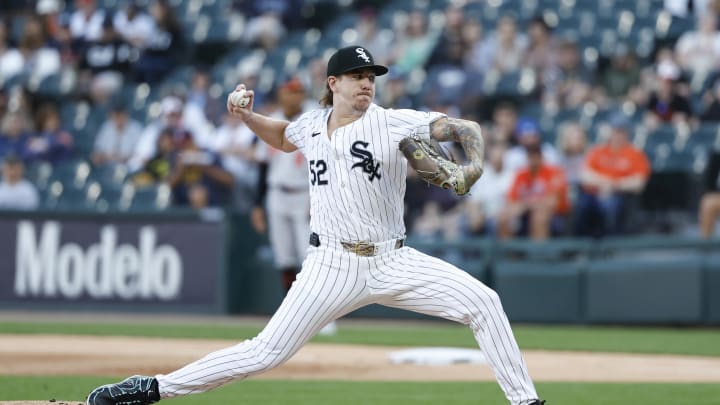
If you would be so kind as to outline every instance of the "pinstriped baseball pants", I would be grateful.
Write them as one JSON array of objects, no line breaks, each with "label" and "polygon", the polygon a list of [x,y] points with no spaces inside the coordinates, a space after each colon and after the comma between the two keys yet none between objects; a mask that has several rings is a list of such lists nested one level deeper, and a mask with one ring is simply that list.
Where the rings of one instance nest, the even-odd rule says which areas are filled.
[{"label": "pinstriped baseball pants", "polygon": [[371,257],[359,257],[352,253],[321,246],[311,247],[295,282],[277,311],[264,329],[257,337],[212,353],[169,374],[157,376],[161,396],[165,398],[207,391],[229,382],[240,380],[270,370],[286,361],[326,324],[354,310],[373,303],[446,318],[469,326],[490,364],[500,385],[512,405],[524,404],[536,399],[537,395],[497,294],[469,274],[446,262],[408,247],[402,248]]}]

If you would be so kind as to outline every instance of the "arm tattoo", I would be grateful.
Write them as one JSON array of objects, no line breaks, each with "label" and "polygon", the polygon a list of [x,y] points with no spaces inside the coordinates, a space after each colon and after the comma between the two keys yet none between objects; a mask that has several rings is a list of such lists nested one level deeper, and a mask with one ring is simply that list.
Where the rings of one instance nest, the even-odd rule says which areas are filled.
[{"label": "arm tattoo", "polygon": [[470,161],[462,167],[469,185],[473,184],[479,179],[483,172],[484,160],[484,142],[481,132],[480,126],[476,122],[448,117],[439,119],[430,124],[431,136],[438,141],[455,141],[461,144],[469,160]]}]

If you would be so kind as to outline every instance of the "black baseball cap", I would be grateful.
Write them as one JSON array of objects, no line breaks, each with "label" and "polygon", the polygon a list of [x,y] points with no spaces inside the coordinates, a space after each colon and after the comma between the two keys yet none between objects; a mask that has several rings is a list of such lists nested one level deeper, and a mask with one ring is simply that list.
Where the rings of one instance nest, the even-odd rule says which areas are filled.
[{"label": "black baseball cap", "polygon": [[388,68],[384,66],[375,64],[372,54],[365,48],[361,46],[349,46],[337,50],[331,57],[327,65],[327,76],[337,76],[357,69],[366,68],[371,68],[377,77],[388,73]]}]

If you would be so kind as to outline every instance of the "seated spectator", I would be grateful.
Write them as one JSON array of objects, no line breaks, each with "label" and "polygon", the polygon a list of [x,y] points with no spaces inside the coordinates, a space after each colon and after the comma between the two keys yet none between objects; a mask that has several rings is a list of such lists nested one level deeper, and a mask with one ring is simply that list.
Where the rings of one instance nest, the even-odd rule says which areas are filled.
[{"label": "seated spectator", "polygon": [[220,125],[226,109],[225,102],[215,97],[210,94],[210,87],[211,83],[209,73],[200,69],[193,71],[190,88],[186,98],[186,108],[192,106],[196,108],[199,114],[203,116],[205,120],[214,126]]},{"label": "seated spectator", "polygon": [[705,239],[713,238],[715,231],[715,225],[720,216],[720,150],[715,150],[711,155],[704,175],[705,191],[701,198],[699,212],[699,221],[701,237]]},{"label": "seated spectator", "polygon": [[518,33],[516,20],[510,16],[504,16],[497,21],[495,34],[476,44],[470,52],[471,55],[468,60],[470,70],[481,73],[486,73],[491,70],[496,70],[502,73],[517,71],[522,67],[523,60],[527,46],[527,42],[526,38]]},{"label": "seated spectator", "polygon": [[502,209],[499,215],[498,226],[498,236],[502,239],[509,239],[516,235],[527,236],[534,240],[545,240],[554,234],[558,234],[564,231],[566,217],[570,210],[570,206],[568,198],[568,186],[565,174],[560,167],[545,163],[542,151],[538,145],[533,145],[526,148],[528,163],[527,167],[519,171],[515,176],[507,197],[507,204]]},{"label": "seated spectator", "polygon": [[407,93],[407,74],[397,73],[391,71],[387,76],[382,93],[377,96],[382,100],[382,104],[388,108],[400,109],[413,107],[413,102],[411,98]]},{"label": "seated spectator", "polygon": [[255,189],[257,181],[257,163],[255,159],[255,152],[257,139],[253,132],[239,119],[229,114],[227,114],[223,125],[217,130],[216,144],[214,148],[221,156],[222,162],[224,167],[233,174],[238,188],[246,191]]},{"label": "seated spectator", "polygon": [[702,106],[700,112],[700,121],[716,122],[720,121],[720,80],[716,79],[715,83],[703,93],[702,102]]},{"label": "seated spectator", "polygon": [[113,18],[113,22],[115,29],[126,42],[137,48],[142,49],[151,41],[154,31],[154,20],[142,9],[140,0],[127,0],[125,8],[116,12]]},{"label": "seated spectator", "polygon": [[444,27],[426,64],[426,68],[433,66],[446,66],[450,65],[462,68],[467,54],[472,44],[466,43],[463,32],[465,21],[462,8],[454,4],[449,4],[445,10],[445,22]]},{"label": "seated spectator", "polygon": [[69,24],[72,37],[78,48],[82,48],[86,42],[98,40],[101,36],[103,22],[105,18],[105,11],[97,6],[96,0],[77,0],[74,2],[75,10],[71,15]]},{"label": "seated spectator", "polygon": [[683,33],[679,38],[676,44],[675,49],[677,60],[683,70],[691,72],[709,72],[716,69],[720,64],[720,34],[716,29],[716,16],[709,14],[704,14],[697,17],[697,30],[690,30]]},{"label": "seated spectator", "polygon": [[493,144],[488,150],[483,174],[470,190],[469,195],[464,204],[468,233],[472,235],[483,234],[496,235],[498,215],[506,203],[506,198],[514,179],[514,173],[506,169],[503,164],[505,154],[508,148],[502,144]]},{"label": "seated spectator", "polygon": [[151,83],[158,83],[170,72],[183,57],[185,47],[182,28],[175,15],[174,10],[166,0],[154,0],[150,7],[150,12],[155,24],[155,30],[150,40],[142,50],[138,61],[134,64],[133,69],[136,81]]},{"label": "seated spectator", "polygon": [[22,57],[18,50],[12,45],[8,24],[5,20],[0,18],[0,81],[4,83],[8,79],[18,74],[22,69]]},{"label": "seated spectator", "polygon": [[60,31],[60,15],[64,8],[64,3],[60,0],[38,0],[35,6],[36,15],[41,19],[44,32],[49,39],[50,43],[54,46],[57,45],[54,43]]},{"label": "seated spectator", "polygon": [[80,86],[86,88],[91,100],[96,104],[106,104],[110,96],[121,88],[130,69],[131,60],[135,51],[128,43],[124,41],[114,29],[111,17],[107,16],[103,24],[101,36],[98,40],[88,41],[82,52],[79,65],[81,80]]},{"label": "seated spectator", "polygon": [[0,126],[0,159],[6,156],[15,155],[24,158],[26,151],[28,142],[32,134],[30,127],[29,119],[22,113],[18,111],[6,113]]},{"label": "seated spectator", "polygon": [[594,79],[594,73],[585,66],[582,61],[578,44],[570,39],[559,42],[557,64],[542,78],[544,88],[542,96],[544,105],[549,109],[566,108],[575,108],[590,100],[592,95],[592,86]]},{"label": "seated spectator", "polygon": [[223,168],[219,158],[216,154],[198,147],[194,142],[191,136],[186,132],[184,144],[175,156],[168,182],[172,188],[173,204],[180,206],[187,206],[191,204],[192,190],[200,185],[206,189],[208,205],[213,206],[221,206],[229,203],[232,195],[233,179],[232,175]]},{"label": "seated spectator", "polygon": [[537,77],[541,78],[554,69],[556,61],[558,58],[558,46],[557,42],[552,35],[552,31],[550,27],[542,16],[536,16],[529,21],[528,34],[529,43],[524,58],[524,65],[532,68],[536,71]]},{"label": "seated spectator", "polygon": [[609,65],[602,74],[600,84],[606,96],[613,100],[620,100],[628,96],[632,89],[640,84],[640,68],[637,57],[632,49],[626,43],[617,43]]},{"label": "seated spectator", "polygon": [[610,119],[611,132],[607,143],[593,147],[587,154],[580,176],[581,187],[575,211],[576,221],[576,235],[599,237],[607,235],[620,235],[626,233],[628,220],[641,192],[644,188],[650,174],[650,164],[644,153],[629,142],[630,121],[620,114]]},{"label": "seated spectator", "polygon": [[435,36],[428,31],[428,22],[424,13],[418,10],[414,10],[409,13],[407,22],[402,36],[397,37],[394,43],[391,60],[395,69],[402,73],[408,73],[425,64],[433,49],[436,41]]},{"label": "seated spectator", "polygon": [[496,143],[500,143],[508,147],[516,142],[515,135],[518,123],[518,113],[515,105],[509,102],[500,102],[494,107],[492,115],[492,122],[488,129],[488,130],[483,133],[489,134],[486,137],[486,141]]},{"label": "seated spectator", "polygon": [[514,173],[527,166],[528,162],[527,152],[528,148],[539,148],[543,155],[543,161],[548,164],[558,166],[561,161],[560,155],[553,145],[547,142],[542,142],[540,134],[540,129],[537,123],[533,119],[523,118],[518,122],[515,133],[517,145],[511,148],[505,155],[504,165],[506,169]]},{"label": "seated spectator", "polygon": [[436,187],[431,187],[426,189],[425,199],[418,217],[413,220],[412,227],[412,232],[413,236],[426,240],[437,240],[452,241],[460,239],[463,229],[461,225],[464,217],[464,213],[458,199],[451,193]]},{"label": "seated spectator", "polygon": [[571,200],[574,201],[574,196],[580,184],[580,174],[584,164],[588,141],[586,133],[584,129],[580,124],[574,123],[563,123],[559,129],[558,147],[560,154],[560,165],[566,173],[571,193]]},{"label": "seated spectator", "polygon": [[101,166],[111,164],[126,164],[132,156],[143,130],[142,125],[137,121],[131,118],[128,113],[127,108],[123,103],[117,102],[111,107],[110,116],[102,125],[96,137],[93,150],[91,157],[92,162],[97,166]]},{"label": "seated spectator", "polygon": [[156,152],[133,177],[133,182],[138,186],[142,187],[167,181],[169,179],[173,166],[174,159],[178,149],[176,145],[174,133],[178,130],[170,127],[165,127],[159,134],[157,140]]},{"label": "seated spectator", "polygon": [[358,36],[351,41],[343,35],[341,39],[340,47],[351,46],[357,44],[361,44],[372,52],[376,64],[386,65],[391,51],[392,33],[388,30],[383,30],[379,27],[376,12],[371,8],[365,8],[359,12],[358,20],[354,28]]},{"label": "seated spectator", "polygon": [[246,44],[254,47],[258,46],[266,50],[271,50],[275,48],[287,31],[283,22],[283,15],[291,11],[292,2],[280,1],[259,1],[253,2],[252,15],[247,24],[243,37]]},{"label": "seated spectator", "polygon": [[657,75],[656,88],[650,96],[647,106],[646,125],[652,130],[662,123],[673,123],[678,124],[683,123],[687,124],[692,115],[690,103],[687,97],[678,92],[676,82],[680,77],[681,72],[678,66],[673,62],[669,60],[664,60],[659,63],[657,69]]},{"label": "seated spectator", "polygon": [[58,50],[49,46],[48,39],[44,32],[41,20],[37,17],[32,16],[27,18],[23,26],[23,30],[16,50],[11,48],[3,54],[0,60],[0,77],[9,78],[18,75],[32,76],[34,79],[41,80],[51,75],[59,72],[61,67],[60,60],[60,55]]},{"label": "seated spectator", "polygon": [[61,128],[61,122],[59,114],[56,107],[52,104],[46,104],[39,108],[36,114],[36,125],[37,131],[34,136],[30,137],[27,144],[25,155],[25,159],[31,161],[37,160],[46,161],[54,165],[71,157],[74,152],[74,140],[72,135],[67,131]]},{"label": "seated spectator", "polygon": [[22,160],[18,157],[14,155],[9,155],[3,160],[2,167],[2,182],[0,182],[0,210],[32,210],[37,208],[39,204],[39,196],[37,190],[33,184],[24,178],[24,165]]},{"label": "seated spectator", "polygon": [[[203,133],[207,134],[209,131],[204,126],[204,116],[198,117],[196,107],[186,108],[182,99],[175,96],[168,96],[163,98],[160,104],[160,116],[155,120],[151,122],[144,128],[136,146],[132,156],[128,163],[130,171],[136,171],[143,167],[144,163],[155,154],[158,136],[163,129],[167,127],[171,127],[179,133],[183,131],[188,131],[194,138]],[[197,143],[204,146],[205,142],[196,141]]]}]

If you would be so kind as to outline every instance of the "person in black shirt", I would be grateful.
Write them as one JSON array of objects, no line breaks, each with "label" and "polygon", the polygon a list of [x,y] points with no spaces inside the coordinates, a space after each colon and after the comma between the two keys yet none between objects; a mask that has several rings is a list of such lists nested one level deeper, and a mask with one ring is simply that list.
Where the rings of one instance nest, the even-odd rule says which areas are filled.
[{"label": "person in black shirt", "polygon": [[132,59],[137,59],[137,50],[122,39],[114,27],[111,15],[105,17],[101,37],[96,41],[88,42],[82,51],[79,66],[81,73],[81,87],[87,87],[88,94],[93,101],[99,104],[104,104],[110,96],[122,86],[126,75],[129,71]]},{"label": "person in black shirt", "polygon": [[172,69],[182,56],[184,45],[181,26],[167,0],[155,0],[150,7],[150,12],[155,22],[156,30],[154,34],[146,44],[134,68],[135,79],[139,82],[157,83]]}]

